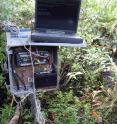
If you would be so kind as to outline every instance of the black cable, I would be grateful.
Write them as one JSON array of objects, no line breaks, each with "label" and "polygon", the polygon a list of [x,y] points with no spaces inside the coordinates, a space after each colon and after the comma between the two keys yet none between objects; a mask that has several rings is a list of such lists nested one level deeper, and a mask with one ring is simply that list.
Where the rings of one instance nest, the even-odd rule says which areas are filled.
[{"label": "black cable", "polygon": [[11,55],[11,61],[10,59],[11,62],[12,74],[15,80],[17,88],[17,90],[20,90],[19,83],[17,79],[16,73],[14,71],[13,59],[13,55]]},{"label": "black cable", "polygon": [[14,68],[14,63],[13,65],[14,61],[14,54],[16,53],[13,53],[12,57],[11,55],[11,65],[13,76],[15,80],[17,88],[18,91],[20,89],[18,79],[24,86],[25,91],[26,90],[26,86],[24,82],[19,76],[16,72]]},{"label": "black cable", "polygon": [[[19,76],[16,72],[15,69],[14,69],[17,80],[19,80],[24,86],[24,90],[28,89],[26,87],[26,86],[24,82]],[[12,64],[14,60],[14,57],[15,51],[13,54]]]}]

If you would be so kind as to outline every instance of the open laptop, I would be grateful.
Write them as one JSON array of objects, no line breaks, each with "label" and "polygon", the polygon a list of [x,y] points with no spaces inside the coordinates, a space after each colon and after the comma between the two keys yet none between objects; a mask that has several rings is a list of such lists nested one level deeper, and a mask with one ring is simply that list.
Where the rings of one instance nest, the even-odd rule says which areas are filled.
[{"label": "open laptop", "polygon": [[80,12],[81,0],[36,0],[35,9],[35,31],[36,32],[32,33],[32,41],[35,42],[39,42],[55,44],[58,46],[60,46],[79,45],[79,43],[82,47],[83,43],[83,39],[79,37],[76,35],[78,24],[79,16]]}]

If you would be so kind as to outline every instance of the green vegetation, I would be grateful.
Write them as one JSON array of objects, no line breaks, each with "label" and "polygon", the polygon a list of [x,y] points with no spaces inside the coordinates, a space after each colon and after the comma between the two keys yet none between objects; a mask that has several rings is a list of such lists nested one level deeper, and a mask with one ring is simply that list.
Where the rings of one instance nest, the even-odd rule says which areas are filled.
[{"label": "green vegetation", "polygon": [[[78,35],[84,38],[87,43],[87,47],[82,49],[68,48],[64,47],[60,48],[60,56],[62,64],[61,72],[60,74],[61,78],[60,83],[60,90],[46,93],[44,93],[38,96],[42,103],[42,109],[48,122],[49,123],[55,122],[55,124],[94,124],[100,120],[103,119],[104,124],[117,124],[117,115],[116,117],[117,109],[117,70],[116,63],[114,63],[112,58],[114,58],[113,46],[117,46],[117,5],[117,0],[94,0],[96,1],[88,0],[83,0],[82,3],[80,19],[78,31]],[[2,69],[3,63],[5,60],[5,47],[4,49],[5,41],[5,36],[3,32],[2,27],[5,22],[10,22],[15,24],[21,27],[29,27],[33,28],[32,21],[34,17],[34,4],[33,0],[6,0],[8,1],[1,0],[0,9],[0,71],[0,90],[4,88],[4,81]],[[14,107],[10,107],[10,101],[6,98],[9,98],[8,92],[2,107],[0,107],[0,124],[4,124],[10,119],[11,119],[14,112]],[[31,112],[26,108],[22,114],[23,122],[21,123],[26,123],[33,124],[33,122],[29,121],[32,116],[31,114],[25,114]],[[109,75],[107,79],[104,77],[108,75],[105,72],[105,70],[109,72]]]},{"label": "green vegetation", "polygon": [[0,109],[0,114],[1,112],[0,117],[0,124],[4,124],[8,123],[8,120],[13,116],[14,108],[13,108],[10,106],[6,104],[7,105],[5,105],[1,108]]}]

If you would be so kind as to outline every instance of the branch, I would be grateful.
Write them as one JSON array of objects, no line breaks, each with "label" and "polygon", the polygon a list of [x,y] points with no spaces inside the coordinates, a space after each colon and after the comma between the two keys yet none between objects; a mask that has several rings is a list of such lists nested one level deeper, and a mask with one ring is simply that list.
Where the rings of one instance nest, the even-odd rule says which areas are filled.
[{"label": "branch", "polygon": [[17,106],[15,113],[13,117],[8,124],[18,124],[20,116],[21,111],[21,107],[18,105]]}]

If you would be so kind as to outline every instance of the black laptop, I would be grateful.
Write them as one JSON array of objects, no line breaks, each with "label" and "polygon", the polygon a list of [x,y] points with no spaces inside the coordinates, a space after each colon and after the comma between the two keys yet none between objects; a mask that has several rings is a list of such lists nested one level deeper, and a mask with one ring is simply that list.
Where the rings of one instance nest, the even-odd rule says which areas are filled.
[{"label": "black laptop", "polygon": [[32,41],[35,42],[53,43],[57,43],[63,46],[65,45],[63,44],[81,44],[83,43],[83,39],[77,36],[76,33],[77,32],[79,16],[80,12],[81,0],[36,0],[35,7],[35,31],[36,32],[32,33]]}]

